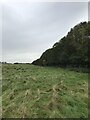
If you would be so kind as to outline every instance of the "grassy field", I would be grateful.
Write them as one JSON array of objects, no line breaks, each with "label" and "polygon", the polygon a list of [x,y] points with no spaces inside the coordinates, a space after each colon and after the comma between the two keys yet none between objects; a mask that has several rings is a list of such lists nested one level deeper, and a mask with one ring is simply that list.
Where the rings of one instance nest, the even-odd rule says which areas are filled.
[{"label": "grassy field", "polygon": [[51,67],[44,67],[36,66],[28,64],[3,64],[2,69],[2,78],[3,76],[2,85],[2,112],[3,112],[2,116],[8,118],[87,118],[88,116],[88,74],[86,73],[82,73],[68,70],[68,69],[57,68]]}]

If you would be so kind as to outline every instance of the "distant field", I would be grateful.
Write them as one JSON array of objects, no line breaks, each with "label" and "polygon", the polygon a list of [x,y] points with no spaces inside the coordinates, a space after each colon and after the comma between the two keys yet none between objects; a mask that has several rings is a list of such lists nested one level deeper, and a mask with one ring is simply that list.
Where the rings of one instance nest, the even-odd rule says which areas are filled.
[{"label": "distant field", "polygon": [[2,75],[3,78],[2,83],[3,87],[2,88],[2,100],[3,118],[10,118],[87,118],[88,116],[88,73],[82,73],[68,70],[68,69],[57,68],[51,67],[41,67],[28,64],[3,64]]}]

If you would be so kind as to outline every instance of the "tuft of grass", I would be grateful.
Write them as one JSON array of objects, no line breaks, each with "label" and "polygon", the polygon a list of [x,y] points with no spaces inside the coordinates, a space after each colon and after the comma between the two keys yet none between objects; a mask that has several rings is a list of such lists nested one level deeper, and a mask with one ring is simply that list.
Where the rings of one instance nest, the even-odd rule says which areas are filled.
[{"label": "tuft of grass", "polygon": [[49,67],[44,67],[36,66],[28,64],[3,64],[2,69],[2,114],[3,118],[87,118],[88,116],[88,73],[83,73],[79,72],[71,71],[68,69]]}]

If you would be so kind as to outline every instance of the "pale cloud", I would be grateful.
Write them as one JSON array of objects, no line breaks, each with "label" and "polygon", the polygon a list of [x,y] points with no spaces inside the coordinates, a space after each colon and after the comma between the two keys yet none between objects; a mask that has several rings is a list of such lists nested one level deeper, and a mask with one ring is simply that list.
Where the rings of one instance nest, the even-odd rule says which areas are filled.
[{"label": "pale cloud", "polygon": [[88,0],[42,0],[44,1],[40,0],[0,0],[0,2],[5,3],[24,3],[37,2],[88,2]]},{"label": "pale cloud", "polygon": [[28,3],[22,4],[24,3],[14,4],[3,4],[3,13],[2,11],[3,16],[2,20],[3,20],[2,28],[3,44],[3,60],[9,62],[16,62],[14,61],[23,62],[31,62],[36,59],[39,58],[42,53],[47,49],[51,47],[56,42],[60,40],[60,38],[61,38],[66,35],[68,31],[78,23],[83,21],[87,21],[88,19],[88,3],[86,2],[74,2],[76,3],[71,2],[65,3],[67,2],[55,3],[56,2],[51,3],[47,2],[43,3],[37,2],[39,3],[32,3],[26,4]]}]

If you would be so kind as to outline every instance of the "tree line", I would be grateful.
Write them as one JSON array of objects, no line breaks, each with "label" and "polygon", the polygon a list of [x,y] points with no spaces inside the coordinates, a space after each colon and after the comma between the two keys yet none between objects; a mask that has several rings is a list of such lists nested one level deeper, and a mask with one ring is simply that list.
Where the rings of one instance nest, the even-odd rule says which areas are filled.
[{"label": "tree line", "polygon": [[51,66],[62,66],[67,67],[65,66],[80,67],[86,67],[88,66],[90,62],[89,60],[90,50],[89,51],[90,47],[90,22],[80,22],[82,23],[78,24],[68,32],[68,34],[62,38],[57,42],[53,45],[53,47],[47,50],[42,54],[40,58],[32,62],[32,64],[36,65]]}]

